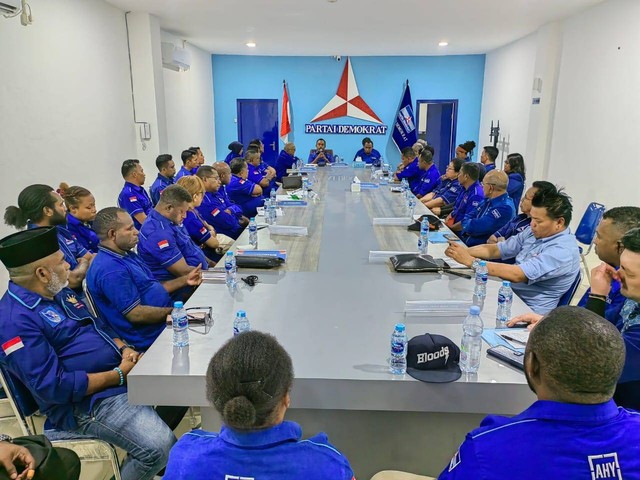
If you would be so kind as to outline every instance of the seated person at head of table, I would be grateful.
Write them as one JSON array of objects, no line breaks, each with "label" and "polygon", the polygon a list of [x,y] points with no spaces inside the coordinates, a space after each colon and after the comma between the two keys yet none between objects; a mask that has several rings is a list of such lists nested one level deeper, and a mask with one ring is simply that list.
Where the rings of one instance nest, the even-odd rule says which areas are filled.
[{"label": "seated person at head of table", "polygon": [[[445,222],[450,229],[457,231],[461,228],[460,223],[469,213],[473,212],[482,201],[484,197],[484,191],[482,185],[478,182],[479,168],[477,164],[470,162],[463,164],[458,175],[458,180],[462,188],[456,199],[450,214],[446,218]],[[440,210],[434,209],[436,215],[440,215]]]},{"label": "seated person at head of table", "polygon": [[321,162],[330,163],[334,163],[334,157],[331,153],[326,151],[326,141],[320,137],[316,142],[316,148],[310,152],[307,163],[312,164],[317,164]]},{"label": "seated person at head of table", "polygon": [[201,281],[201,266],[194,267],[188,274],[162,282],[157,281],[142,259],[133,251],[138,242],[138,232],[135,228],[132,221],[125,211],[116,207],[108,207],[100,211],[96,218],[95,226],[100,238],[100,249],[87,273],[87,287],[96,305],[99,314],[126,343],[134,347],[136,351],[146,351],[166,327],[166,318],[172,311],[173,301],[170,295],[188,287],[198,286]]},{"label": "seated person at head of table", "polygon": [[229,166],[223,162],[217,162],[213,167],[205,165],[198,170],[197,176],[203,181],[205,188],[205,194],[201,205],[197,208],[203,219],[213,227],[217,232],[228,236],[236,240],[250,221],[244,216],[240,207],[229,200],[224,191],[223,177],[228,184],[231,176]]},{"label": "seated person at head of table", "polygon": [[192,168],[191,170],[191,174],[194,175],[196,174],[199,167],[205,164],[205,158],[201,149],[199,146],[193,146],[188,148],[190,149],[188,150],[195,151],[196,153],[196,167]]},{"label": "seated person at head of table", "polygon": [[242,208],[243,215],[249,218],[257,216],[257,207],[264,205],[263,191],[261,187],[248,179],[248,167],[245,159],[236,158],[230,163],[231,175],[229,183],[225,188],[230,200]]},{"label": "seated person at head of table", "polygon": [[233,141],[227,146],[230,152],[225,158],[224,162],[229,165],[231,161],[235,158],[242,158],[243,150],[243,144],[238,141]]},{"label": "seated person at head of table", "polygon": [[501,171],[491,171],[486,175],[482,184],[484,198],[479,205],[462,219],[458,230],[455,224],[450,230],[460,233],[460,237],[467,246],[472,246],[484,244],[492,233],[506,224],[515,216],[515,208],[511,199],[506,192],[508,179],[507,175]]},{"label": "seated person at head of table", "polygon": [[[595,241],[598,256],[603,263],[591,271],[591,285],[579,302],[577,306],[584,307],[601,315],[615,326],[621,333],[626,345],[626,361],[622,376],[619,380],[614,399],[619,405],[636,410],[640,410],[640,310],[636,310],[640,297],[640,283],[632,279],[640,279],[640,211],[639,207],[616,207],[607,211],[598,227]],[[514,317],[507,325],[512,326],[520,322],[535,324],[543,316],[532,313]]]},{"label": "seated person at head of table", "polygon": [[410,147],[406,147],[402,149],[401,163],[398,166],[394,174],[394,181],[400,181],[406,179],[412,192],[419,185],[422,173],[419,167],[418,162],[419,162],[418,157],[414,156],[414,150]]},{"label": "seated person at head of table", "polygon": [[508,194],[512,199],[515,205],[519,203],[523,193],[526,176],[526,170],[524,160],[521,154],[517,153],[513,153],[508,155],[504,165],[504,172],[508,174],[509,178]]},{"label": "seated person at head of table", "polygon": [[457,146],[455,151],[456,155],[456,158],[463,160],[465,162],[471,161],[471,156],[476,146],[476,142],[469,140]]},{"label": "seated person at head of table", "polygon": [[299,159],[295,156],[296,148],[294,143],[289,142],[284,145],[284,147],[277,158],[275,167],[276,171],[276,180],[281,182],[283,177],[287,176],[287,170],[295,168],[296,165]]},{"label": "seated person at head of table", "polygon": [[175,438],[170,428],[152,407],[128,404],[126,378],[141,354],[129,347],[99,318],[93,316],[83,301],[71,290],[64,287],[70,270],[57,243],[54,228],[40,228],[20,232],[0,240],[0,259],[8,269],[10,280],[7,291],[0,301],[0,342],[3,346],[0,361],[30,392],[48,423],[47,436],[53,438],[58,435],[77,436],[85,435],[103,440],[123,449],[129,453],[121,468],[122,480],[142,479],[149,480],[164,467]]},{"label": "seated person at head of table", "polygon": [[144,170],[138,159],[129,159],[124,161],[121,167],[121,173],[125,181],[124,186],[118,198],[118,206],[128,212],[132,217],[135,227],[139,230],[153,207],[151,199],[143,187],[146,177]]},{"label": "seated person at head of table", "polygon": [[195,168],[197,171],[198,163],[197,151],[188,149],[181,152],[181,157],[183,165],[180,169],[176,174],[174,180],[176,183],[182,176],[189,176],[193,174],[192,171]]},{"label": "seated person at head of table", "polygon": [[449,163],[444,174],[440,178],[440,183],[432,192],[422,197],[420,200],[426,207],[431,209],[454,203],[458,195],[462,188],[458,180],[458,175],[464,162],[460,159],[454,158]]},{"label": "seated person at head of table", "polygon": [[480,259],[486,260],[515,258],[515,265],[487,261],[488,275],[511,281],[513,290],[535,313],[545,314],[557,306],[560,299],[571,287],[580,271],[580,258],[576,239],[568,227],[572,214],[571,200],[562,190],[544,195],[540,191],[532,199],[531,220],[530,227],[501,243],[480,245],[468,248],[451,242],[445,251],[446,255],[469,267],[475,267]]},{"label": "seated person at head of table", "polygon": [[150,213],[139,234],[138,253],[149,268],[156,279],[162,281],[174,279],[188,274],[195,267],[200,266],[206,270],[210,264],[216,264],[208,260],[202,251],[191,239],[182,224],[193,198],[184,188],[178,185],[171,185],[164,190],[157,205]]},{"label": "seated person at head of table", "polygon": [[358,158],[367,164],[372,164],[375,166],[380,166],[380,162],[381,156],[377,150],[373,148],[373,141],[369,137],[365,137],[362,141],[363,148],[357,151],[354,157],[354,163]]},{"label": "seated person at head of table", "polygon": [[221,258],[220,242],[217,236],[215,229],[205,221],[196,208],[202,204],[205,192],[204,182],[196,175],[180,178],[177,184],[183,187],[192,195],[193,201],[189,206],[183,225],[193,242],[200,247],[209,259],[216,262]]},{"label": "seated person at head of table", "polygon": [[256,331],[249,331],[228,340],[214,355],[207,370],[207,398],[223,418],[220,434],[197,430],[184,434],[171,452],[165,476],[174,480],[204,478],[222,478],[231,473],[239,478],[256,479],[353,480],[354,474],[346,458],[329,443],[326,434],[321,433],[303,441],[301,428],[297,423],[283,420],[290,401],[290,391],[293,380],[293,368],[290,356],[272,335]]},{"label": "seated person at head of table", "polygon": [[70,186],[64,182],[60,184],[58,191],[64,201],[67,211],[66,217],[68,230],[79,243],[87,250],[93,254],[97,253],[99,241],[92,227],[92,223],[96,214],[96,210],[95,199],[89,190],[80,186]]},{"label": "seated person at head of table", "polygon": [[[640,414],[617,406],[612,397],[625,360],[624,343],[613,326],[593,313],[577,307],[561,307],[552,311],[531,332],[524,354],[524,368],[527,381],[538,400],[522,413],[510,418],[492,415],[484,419],[479,428],[469,433],[457,452],[438,478],[442,480],[498,480],[507,479],[530,480],[568,478],[637,478],[640,470],[640,457],[637,453],[640,436]],[[520,444],[525,438],[530,440],[526,449],[516,448],[506,454],[498,446]]]},{"label": "seated person at head of table", "polygon": [[530,214],[532,205],[533,198],[538,191],[542,190],[544,194],[556,191],[556,187],[552,183],[545,181],[535,181],[522,198],[520,205],[521,214],[517,215],[509,222],[490,236],[486,243],[493,244],[503,241],[525,230],[531,224],[531,218]]},{"label": "seated person at head of table", "polygon": [[431,151],[425,148],[420,154],[418,163],[421,174],[420,181],[413,192],[416,197],[420,199],[424,196],[432,192],[440,184],[440,173],[433,161],[433,155]]},{"label": "seated person at head of table", "polygon": [[266,165],[261,159],[259,151],[249,149],[245,156],[245,161],[247,162],[248,174],[247,179],[261,187],[265,198],[269,196],[272,188],[272,182],[276,175],[275,169]]},{"label": "seated person at head of table", "polygon": [[69,285],[79,296],[83,296],[82,283],[94,254],[88,252],[66,227],[67,223],[65,205],[61,196],[48,185],[34,184],[23,189],[18,197],[18,206],[12,206],[6,207],[4,218],[5,224],[22,230],[25,226],[29,229],[55,225],[59,247],[63,253],[66,261],[70,266]]},{"label": "seated person at head of table", "polygon": [[175,183],[174,177],[176,173],[175,164],[170,154],[161,154],[156,159],[156,166],[159,172],[157,177],[150,188],[150,196],[154,207],[159,202],[160,195],[165,188]]}]

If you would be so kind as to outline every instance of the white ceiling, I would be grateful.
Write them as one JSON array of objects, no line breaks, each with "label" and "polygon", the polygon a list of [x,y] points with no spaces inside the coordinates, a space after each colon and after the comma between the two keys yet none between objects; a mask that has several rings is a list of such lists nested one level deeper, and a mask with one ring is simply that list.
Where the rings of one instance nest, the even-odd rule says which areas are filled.
[{"label": "white ceiling", "polygon": [[[324,0],[106,0],[122,10],[151,13],[160,18],[161,28],[211,53],[260,55],[418,55],[484,53],[527,35],[548,22],[565,18],[604,0],[338,0],[334,3]],[[449,41],[449,47],[437,47],[440,40]],[[248,48],[245,44],[250,41],[258,43],[256,48]]]}]

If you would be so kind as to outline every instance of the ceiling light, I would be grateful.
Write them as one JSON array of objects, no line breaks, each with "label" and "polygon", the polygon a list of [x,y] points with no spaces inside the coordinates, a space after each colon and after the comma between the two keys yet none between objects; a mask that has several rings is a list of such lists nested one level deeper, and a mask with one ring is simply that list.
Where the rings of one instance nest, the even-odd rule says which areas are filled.
[{"label": "ceiling light", "polygon": [[256,43],[254,42],[247,42],[246,45],[247,47],[254,48],[256,47]]},{"label": "ceiling light", "polygon": [[448,46],[448,42],[446,41],[442,41],[437,44],[441,47],[443,47]]}]

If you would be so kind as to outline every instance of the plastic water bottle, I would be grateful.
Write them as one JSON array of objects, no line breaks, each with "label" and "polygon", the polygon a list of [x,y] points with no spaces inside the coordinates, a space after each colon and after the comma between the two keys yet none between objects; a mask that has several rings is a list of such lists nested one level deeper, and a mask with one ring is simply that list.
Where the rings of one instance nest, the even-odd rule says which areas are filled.
[{"label": "plastic water bottle", "polygon": [[424,255],[428,254],[428,245],[429,227],[430,229],[428,218],[424,217],[421,222],[420,233],[418,241],[418,250],[419,254]]},{"label": "plastic water bottle", "polygon": [[249,242],[251,246],[255,249],[259,248],[258,247],[257,226],[255,219],[255,217],[251,217],[250,220],[248,228],[249,228]]},{"label": "plastic water bottle", "polygon": [[509,281],[505,280],[499,290],[498,295],[498,304],[496,316],[496,328],[505,327],[506,322],[511,318],[511,309],[513,298],[513,292]]},{"label": "plastic water bottle", "polygon": [[407,344],[408,342],[404,324],[398,322],[395,327],[391,337],[391,350],[390,365],[389,369],[390,373],[401,375],[406,373],[406,367],[407,363],[406,359],[407,353]]},{"label": "plastic water bottle", "polygon": [[233,324],[233,330],[234,336],[251,330],[251,327],[245,311],[241,310],[238,310],[235,318]]},{"label": "plastic water bottle", "polygon": [[474,296],[481,298],[486,297],[486,287],[488,276],[488,271],[486,261],[480,260],[477,268],[475,274],[475,283]]},{"label": "plastic water bottle", "polygon": [[276,192],[275,188],[272,188],[270,194],[270,200],[274,205],[276,201]]},{"label": "plastic water bottle", "polygon": [[465,319],[462,326],[463,330],[463,334],[460,352],[460,368],[463,373],[476,373],[479,367],[482,344],[483,321],[480,316],[480,308],[477,306],[472,306],[468,315]]},{"label": "plastic water bottle", "polygon": [[269,224],[271,225],[275,225],[277,221],[277,202],[274,197],[274,199],[269,202],[268,208]]},{"label": "plastic water bottle", "polygon": [[228,251],[225,258],[226,283],[229,287],[235,286],[236,282],[236,271],[237,273],[236,260],[234,255],[232,251]]},{"label": "plastic water bottle", "polygon": [[179,301],[174,302],[174,307],[171,313],[172,320],[173,340],[173,347],[185,347],[189,345],[188,320],[187,312],[184,308],[183,302]]}]

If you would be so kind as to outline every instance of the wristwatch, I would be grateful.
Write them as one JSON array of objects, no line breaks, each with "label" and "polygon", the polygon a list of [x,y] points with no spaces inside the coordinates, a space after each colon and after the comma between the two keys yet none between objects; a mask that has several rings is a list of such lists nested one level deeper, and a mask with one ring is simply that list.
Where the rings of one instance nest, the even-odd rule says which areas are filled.
[{"label": "wristwatch", "polygon": [[0,442],[7,442],[12,443],[13,440],[11,436],[4,434],[0,434]]},{"label": "wristwatch", "polygon": [[127,348],[130,348],[134,350],[136,349],[132,346],[126,343],[125,343],[119,348],[119,352],[120,352],[122,356],[124,350]]}]

